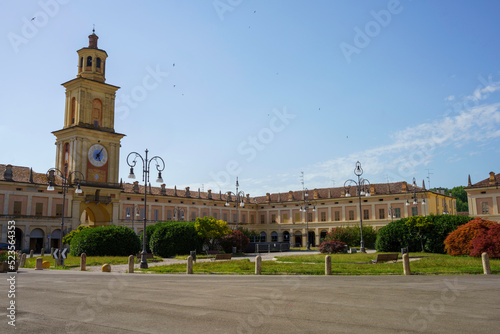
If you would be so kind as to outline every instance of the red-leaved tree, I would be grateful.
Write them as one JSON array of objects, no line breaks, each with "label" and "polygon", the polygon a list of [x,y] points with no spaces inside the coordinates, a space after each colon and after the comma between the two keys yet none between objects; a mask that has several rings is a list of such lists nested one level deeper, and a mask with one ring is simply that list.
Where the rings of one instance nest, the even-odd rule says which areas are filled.
[{"label": "red-leaved tree", "polygon": [[444,241],[445,246],[445,250],[447,254],[455,256],[460,255],[470,255],[473,249],[473,241],[479,236],[487,233],[491,225],[498,224],[495,222],[491,221],[480,218],[476,218],[467,223],[458,227],[455,231],[451,232],[448,236]]},{"label": "red-leaved tree", "polygon": [[473,248],[470,254],[471,256],[480,257],[484,251],[486,252],[490,258],[500,258],[500,224],[492,224],[487,231],[482,233],[475,238],[472,243]]}]

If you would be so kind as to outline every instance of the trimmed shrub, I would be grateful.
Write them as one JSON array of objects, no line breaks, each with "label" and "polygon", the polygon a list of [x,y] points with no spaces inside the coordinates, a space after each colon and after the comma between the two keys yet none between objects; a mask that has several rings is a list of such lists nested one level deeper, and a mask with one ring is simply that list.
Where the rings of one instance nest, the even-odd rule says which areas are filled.
[{"label": "trimmed shrub", "polygon": [[[330,232],[328,232],[324,240],[329,241],[335,240],[340,241],[352,247],[360,246],[361,235],[360,234],[360,226],[348,226],[346,227],[337,227],[333,228]],[[372,248],[375,244],[377,233],[375,229],[371,226],[363,226],[363,236],[365,247]]]},{"label": "trimmed shrub", "polygon": [[473,248],[469,256],[480,257],[484,251],[486,252],[490,258],[500,258],[500,224],[493,224],[489,226],[488,231],[482,233],[476,238],[472,242]]},{"label": "trimmed shrub", "polygon": [[[150,246],[150,243],[151,237],[156,230],[156,229],[165,224],[167,223],[165,222],[159,222],[153,225],[150,225],[146,227],[146,252],[148,253],[152,253]],[[141,249],[142,251],[143,236],[143,232],[142,230],[139,234],[139,238],[141,242]]]},{"label": "trimmed shrub", "polygon": [[112,226],[107,226],[92,228],[87,228],[83,229],[72,238],[70,246],[70,254],[74,256],[80,256],[83,252],[88,256],[127,256],[136,254],[141,248],[140,240],[134,231],[124,226]]},{"label": "trimmed shrub", "polygon": [[150,240],[150,247],[153,253],[154,254],[165,258],[174,256],[180,254],[189,254],[190,251],[194,250],[201,251],[202,239],[200,239],[196,230],[194,222],[169,222],[160,225],[153,233]]},{"label": "trimmed shrub", "polygon": [[335,240],[331,240],[329,241],[324,241],[320,244],[318,250],[322,253],[326,253],[330,254],[335,253],[340,253],[344,252],[346,245],[344,242]]},{"label": "trimmed shrub", "polygon": [[454,231],[448,235],[448,237],[444,240],[445,248],[446,252],[450,255],[456,256],[457,255],[470,255],[473,249],[473,241],[480,235],[488,232],[490,225],[495,224],[495,222],[482,219],[483,218],[475,218],[475,219],[459,227]]},{"label": "trimmed shrub", "polygon": [[63,237],[63,245],[70,245],[72,240],[74,236],[82,230],[88,228],[90,228],[86,226],[81,225],[79,226],[78,226],[77,230],[74,230],[70,232]]},{"label": "trimmed shrub", "polygon": [[237,247],[237,252],[243,252],[246,248],[250,241],[250,240],[242,231],[238,230],[233,230],[230,234],[223,236],[220,240],[220,245],[225,253],[231,253],[233,247]]},{"label": "trimmed shrub", "polygon": [[377,235],[376,248],[377,252],[398,252],[403,248],[409,248],[410,251],[422,251],[422,240],[424,243],[424,251],[435,253],[445,253],[444,246],[444,241],[448,235],[458,227],[468,222],[471,218],[467,216],[449,215],[431,215],[426,217],[429,223],[429,229],[424,230],[422,235],[418,236],[407,221],[410,218],[403,218],[390,223],[379,230]]}]

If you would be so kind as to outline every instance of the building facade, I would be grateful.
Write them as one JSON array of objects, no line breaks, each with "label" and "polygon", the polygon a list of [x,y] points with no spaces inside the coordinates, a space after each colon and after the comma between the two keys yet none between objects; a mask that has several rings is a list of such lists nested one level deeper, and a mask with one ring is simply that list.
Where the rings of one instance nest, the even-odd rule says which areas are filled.
[{"label": "building facade", "polygon": [[465,189],[467,193],[469,208],[469,215],[473,217],[479,217],[490,220],[500,221],[499,206],[500,208],[500,174],[496,174],[493,172],[489,172],[489,177],[479,182],[472,184],[470,177],[469,178],[468,185]]},{"label": "building facade", "polygon": [[[159,221],[194,221],[198,217],[210,216],[227,221],[231,227],[241,226],[258,233],[262,242],[288,242],[298,245],[306,245],[307,239],[314,247],[331,228],[338,226],[359,226],[361,218],[364,225],[380,228],[395,219],[417,215],[456,213],[456,204],[454,198],[416,186],[403,181],[392,183],[367,185],[363,197],[354,190],[337,187],[269,194],[255,197],[246,196],[239,202],[229,193],[173,188],[144,186],[137,183],[122,183],[119,179],[120,142],[124,135],[116,132],[114,128],[115,95],[119,87],[107,84],[105,77],[107,52],[98,48],[98,38],[93,32],[89,37],[89,46],[78,50],[78,68],[76,78],[63,84],[66,90],[66,98],[63,128],[53,132],[56,138],[56,150],[55,169],[50,169],[45,173],[33,172],[31,168],[0,164],[0,219],[1,231],[0,242],[6,242],[8,222],[15,221],[16,241],[17,249],[38,251],[58,246],[61,235],[61,223],[64,219],[64,234],[82,225],[94,227],[113,224],[127,226],[138,232],[142,231],[145,216],[149,225]],[[69,180],[69,187],[62,187],[63,181],[62,176]],[[48,190],[49,181],[55,186],[53,191]],[[144,205],[145,192],[148,197],[146,209]]]}]

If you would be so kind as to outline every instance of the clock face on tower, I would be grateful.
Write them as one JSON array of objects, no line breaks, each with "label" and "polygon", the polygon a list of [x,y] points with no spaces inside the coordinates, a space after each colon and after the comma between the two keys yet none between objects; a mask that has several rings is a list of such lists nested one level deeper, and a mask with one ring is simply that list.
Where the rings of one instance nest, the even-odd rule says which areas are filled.
[{"label": "clock face on tower", "polygon": [[91,164],[96,167],[100,167],[106,164],[108,156],[107,157],[107,152],[105,147],[99,144],[95,144],[90,147],[88,154],[88,158]]}]

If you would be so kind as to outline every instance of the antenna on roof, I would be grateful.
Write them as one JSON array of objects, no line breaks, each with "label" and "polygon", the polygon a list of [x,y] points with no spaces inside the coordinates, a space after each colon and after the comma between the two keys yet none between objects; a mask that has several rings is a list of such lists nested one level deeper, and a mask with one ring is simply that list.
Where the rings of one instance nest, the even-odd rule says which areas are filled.
[{"label": "antenna on roof", "polygon": [[430,176],[430,175],[434,174],[429,171],[431,171],[434,169],[426,169],[428,173],[428,176],[426,177],[428,181],[428,188],[431,189]]},{"label": "antenna on roof", "polygon": [[95,24],[93,24],[93,34],[95,34]]}]

